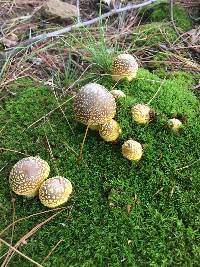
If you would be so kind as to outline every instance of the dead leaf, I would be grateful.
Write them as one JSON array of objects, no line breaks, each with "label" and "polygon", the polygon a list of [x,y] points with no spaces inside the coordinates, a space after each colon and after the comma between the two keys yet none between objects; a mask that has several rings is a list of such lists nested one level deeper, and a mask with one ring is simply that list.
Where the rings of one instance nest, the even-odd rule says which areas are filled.
[{"label": "dead leaf", "polygon": [[129,204],[128,203],[127,208],[128,213],[130,213],[133,207],[134,206]]},{"label": "dead leaf", "polygon": [[12,33],[9,34],[3,37],[1,41],[5,47],[9,48],[15,46],[17,44],[18,40],[18,38],[16,34]]},{"label": "dead leaf", "polygon": [[129,246],[132,242],[132,240],[129,240],[127,242]]},{"label": "dead leaf", "polygon": [[67,19],[78,16],[78,11],[76,6],[63,2],[59,0],[47,0],[44,4],[42,8],[42,11],[43,15],[53,17],[58,17],[62,19]]}]

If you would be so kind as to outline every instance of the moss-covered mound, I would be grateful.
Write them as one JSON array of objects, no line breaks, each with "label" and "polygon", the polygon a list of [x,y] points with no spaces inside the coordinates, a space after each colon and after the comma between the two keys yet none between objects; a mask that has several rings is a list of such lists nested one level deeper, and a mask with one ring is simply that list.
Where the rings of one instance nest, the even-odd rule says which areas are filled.
[{"label": "moss-covered mound", "polygon": [[[161,3],[159,4],[155,3],[151,6],[146,8],[143,12],[143,16],[146,17],[147,20],[151,22],[169,22],[171,19],[171,11],[170,4],[167,0],[167,3]],[[177,27],[182,31],[187,31],[191,29],[193,25],[192,21],[187,11],[184,7],[179,4],[174,4],[173,7],[173,18],[175,22]]]},{"label": "moss-covered mound", "polygon": [[[74,192],[70,201],[64,206],[69,207],[43,227],[19,249],[30,257],[40,263],[59,240],[63,241],[44,264],[44,266],[170,266],[198,266],[200,258],[199,237],[200,217],[199,213],[200,205],[199,193],[200,189],[200,176],[199,172],[200,162],[200,136],[199,105],[197,100],[190,89],[194,81],[191,75],[176,74],[172,75],[164,81],[145,70],[140,70],[137,79],[130,83],[126,82],[120,83],[117,89],[123,90],[128,96],[118,102],[118,111],[116,119],[121,125],[123,133],[118,143],[112,144],[104,142],[99,136],[97,132],[89,131],[84,147],[82,162],[77,160],[86,127],[74,121],[70,100],[63,107],[65,117],[59,108],[32,126],[28,126],[58,106],[58,102],[63,103],[64,99],[56,99],[51,91],[45,88],[37,88],[32,85],[14,84],[21,89],[17,91],[17,96],[4,102],[3,107],[0,112],[1,147],[31,155],[39,155],[51,164],[51,176],[59,174],[67,177],[73,182]],[[12,151],[1,150],[0,177],[1,181],[0,200],[0,231],[12,221],[12,206],[8,180],[9,173],[11,166],[24,156]],[[151,100],[151,105],[158,113],[157,121],[152,122],[148,125],[139,125],[133,122],[130,113],[130,106],[135,103],[147,103]],[[121,154],[121,145],[123,141],[131,137],[144,144],[144,155],[138,163],[127,161]],[[30,200],[25,200],[21,197],[16,196],[15,206],[16,219],[46,210],[37,198]],[[16,224],[14,231],[14,243],[33,227],[51,215],[44,214],[27,219]],[[171,118],[174,113],[185,118],[184,128],[178,133],[174,133],[164,127],[167,118]],[[11,261],[10,266],[30,266],[30,263],[16,254]],[[113,86],[112,80],[104,78],[101,83],[109,88]],[[9,242],[11,234],[11,229],[4,233],[3,238]],[[1,244],[1,257],[7,248]],[[50,155],[50,147],[53,153],[54,161]]]},{"label": "moss-covered mound", "polygon": [[143,25],[142,25],[135,29],[133,33],[133,37],[132,42],[134,47],[156,46],[156,47],[165,43],[169,44],[174,42],[177,38],[177,36],[173,28],[169,23],[163,22],[152,22],[154,23],[150,23]]}]

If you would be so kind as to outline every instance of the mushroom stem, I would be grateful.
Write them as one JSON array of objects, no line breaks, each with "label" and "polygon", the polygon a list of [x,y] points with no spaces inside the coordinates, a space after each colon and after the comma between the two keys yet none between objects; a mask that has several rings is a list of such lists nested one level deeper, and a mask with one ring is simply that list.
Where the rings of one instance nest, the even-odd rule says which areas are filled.
[{"label": "mushroom stem", "polygon": [[25,196],[23,197],[30,199],[34,198],[37,194],[38,196],[38,190],[33,192],[32,193]]}]

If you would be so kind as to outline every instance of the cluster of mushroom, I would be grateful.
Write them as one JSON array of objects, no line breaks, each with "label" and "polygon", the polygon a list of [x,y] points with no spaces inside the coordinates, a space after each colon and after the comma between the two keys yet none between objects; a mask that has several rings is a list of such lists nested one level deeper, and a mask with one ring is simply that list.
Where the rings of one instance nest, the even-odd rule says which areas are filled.
[{"label": "cluster of mushroom", "polygon": [[[73,107],[76,119],[78,121],[86,125],[91,129],[99,131],[100,136],[107,142],[111,142],[118,139],[122,131],[118,122],[114,119],[116,112],[116,99],[120,97],[125,97],[125,94],[119,90],[113,90],[109,91],[102,85],[95,83],[89,83],[80,89],[75,98]],[[115,58],[112,67],[112,79],[117,82],[126,78],[129,81],[135,78],[138,70],[138,66],[137,62],[133,56],[128,54],[121,54]],[[139,123],[143,124],[147,123],[155,116],[155,112],[147,105],[143,104],[136,104],[131,109],[133,120]],[[136,141],[131,139],[124,142],[122,146],[122,153],[124,157],[130,160],[139,160],[142,156],[142,145]],[[182,123],[176,119],[171,119],[168,123],[169,127],[175,130],[179,128]]]},{"label": "cluster of mushroom", "polygon": [[49,164],[38,156],[34,157],[30,156],[32,157],[27,157],[22,159],[15,164],[10,172],[9,181],[11,188],[16,194],[26,196],[24,197],[32,198],[38,194],[40,200],[43,205],[50,208],[54,208],[60,205],[65,203],[69,198],[69,197],[72,192],[72,186],[71,182],[67,179],[61,176],[57,176],[47,179],[49,175],[50,171]]}]

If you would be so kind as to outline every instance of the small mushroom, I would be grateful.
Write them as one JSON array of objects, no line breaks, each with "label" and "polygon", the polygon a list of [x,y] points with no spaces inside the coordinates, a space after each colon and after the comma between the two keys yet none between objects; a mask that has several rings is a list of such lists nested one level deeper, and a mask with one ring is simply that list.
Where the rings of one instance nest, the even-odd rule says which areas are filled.
[{"label": "small mushroom", "polygon": [[115,98],[116,99],[122,97],[126,97],[126,96],[123,91],[119,90],[111,90],[110,92]]},{"label": "small mushroom", "polygon": [[132,106],[131,111],[133,119],[133,120],[137,122],[137,123],[144,124],[148,123],[151,119],[155,117],[155,113],[148,105],[142,104],[134,104],[136,105]]},{"label": "small mushroom", "polygon": [[52,208],[59,206],[63,204],[67,201],[69,197],[72,192],[72,186],[71,182],[67,179],[61,176],[56,176],[46,180],[41,186],[39,190],[39,198],[42,204],[47,207]]},{"label": "small mushroom", "polygon": [[82,123],[90,126],[103,124],[108,121],[112,119],[115,116],[116,112],[116,104],[115,100],[113,96],[106,88],[99,84],[95,83],[90,83],[84,86],[83,86],[77,94],[74,101],[73,107],[76,119],[80,122]]},{"label": "small mushroom", "polygon": [[113,119],[100,126],[100,128],[99,133],[102,138],[106,141],[109,142],[114,141],[118,138],[122,131],[118,123]]},{"label": "small mushroom", "polygon": [[179,119],[173,118],[171,119],[169,119],[167,125],[168,123],[168,127],[172,129],[174,131],[178,131],[181,126],[182,128],[182,123]]},{"label": "small mushroom", "polygon": [[138,142],[131,139],[126,141],[125,141],[123,145],[122,146],[122,152],[123,156],[129,160],[133,161],[131,160],[137,161],[141,159],[143,153],[142,149],[142,145]]},{"label": "small mushroom", "polygon": [[117,82],[125,78],[127,78],[129,82],[130,81],[134,78],[135,78],[138,70],[138,64],[136,60],[132,55],[128,54],[119,54],[114,60],[112,67],[112,79]]},{"label": "small mushroom", "polygon": [[24,158],[16,163],[13,167],[10,173],[9,180],[10,185],[12,190],[17,194],[19,195],[23,195],[27,197],[34,197],[38,192],[38,190],[43,181],[48,178],[49,172],[50,172],[50,168],[47,162],[43,160],[38,156],[34,157],[30,157]]}]

